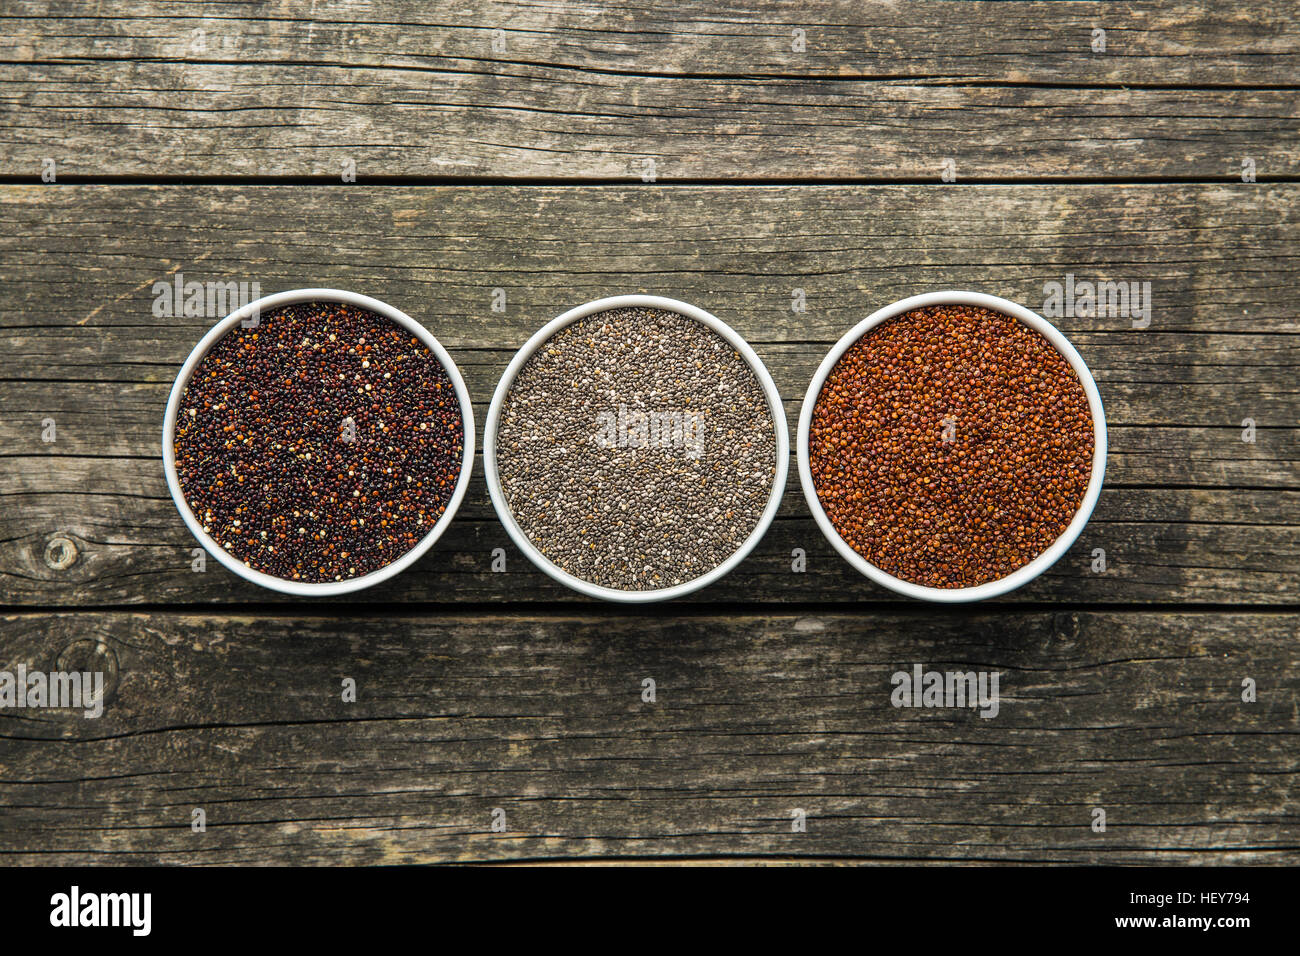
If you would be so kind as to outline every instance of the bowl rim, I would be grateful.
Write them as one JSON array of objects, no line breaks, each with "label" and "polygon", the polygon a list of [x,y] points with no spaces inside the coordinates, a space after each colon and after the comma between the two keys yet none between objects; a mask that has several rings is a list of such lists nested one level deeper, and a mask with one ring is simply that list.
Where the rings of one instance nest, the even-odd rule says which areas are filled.
[{"label": "bowl rim", "polygon": [[[225,567],[244,579],[274,591],[298,596],[317,597],[337,596],[365,589],[397,575],[423,556],[445,532],[465,495],[473,467],[475,430],[472,404],[462,376],[448,352],[424,326],[399,309],[377,299],[354,292],[328,288],[302,288],[267,295],[246,304],[215,324],[193,348],[177,375],[169,395],[162,431],[163,462],[169,491],[182,518],[197,541]],[[312,301],[336,302],[367,309],[409,330],[427,346],[446,371],[460,403],[464,434],[464,445],[459,477],[444,512],[425,536],[415,546],[394,561],[367,574],[336,582],[297,582],[270,575],[244,565],[206,533],[193,514],[180,487],[175,466],[174,433],[182,395],[196,367],[216,343],[247,318],[278,307]]]},{"label": "bowl rim", "polygon": [[[499,518],[516,547],[549,577],[584,595],[618,603],[637,604],[669,600],[692,593],[724,577],[749,555],[772,524],[783,496],[788,478],[789,434],[782,400],[772,377],[753,348],[728,325],[704,309],[675,299],[645,294],[627,294],[600,298],[574,307],[543,325],[516,353],[498,383],[487,414],[483,444],[483,466],[490,497]],[[592,583],[565,571],[544,555],[519,527],[503,495],[497,466],[496,443],[499,420],[506,396],[520,370],[541,345],[561,329],[589,315],[620,308],[651,308],[680,314],[704,324],[716,332],[742,356],[762,386],[772,418],[776,439],[776,459],[771,489],[765,508],[752,532],[725,561],[696,578],[665,588],[641,591],[618,589]]]},{"label": "bowl rim", "polygon": [[[989,294],[962,290],[944,290],[905,297],[877,310],[847,331],[828,352],[810,382],[800,413],[797,438],[798,471],[805,498],[820,529],[837,551],[859,572],[884,587],[910,597],[938,603],[959,603],[983,600],[1005,594],[1038,577],[1060,559],[1076,541],[1093,512],[1103,484],[1107,455],[1107,429],[1103,404],[1094,379],[1079,353],[1060,330],[1035,312],[1010,300]],[[1003,577],[971,587],[944,589],[916,584],[891,575],[867,561],[838,534],[821,505],[812,478],[809,459],[809,435],[813,410],[829,373],[845,352],[873,327],[909,311],[939,305],[969,305],[1005,313],[1042,334],[1068,360],[1085,390],[1094,426],[1094,451],[1090,480],[1075,515],[1060,536],[1034,560]]]}]

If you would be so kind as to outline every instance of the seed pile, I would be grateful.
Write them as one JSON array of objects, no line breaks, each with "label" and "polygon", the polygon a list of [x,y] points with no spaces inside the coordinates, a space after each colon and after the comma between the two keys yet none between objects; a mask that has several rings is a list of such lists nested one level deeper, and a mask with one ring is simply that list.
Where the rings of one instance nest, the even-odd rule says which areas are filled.
[{"label": "seed pile", "polygon": [[818,498],[839,535],[871,564],[903,580],[938,588],[968,587],[1002,578],[1036,558],[1061,535],[1077,511],[1089,483],[1095,438],[1087,397],[1069,362],[1040,334],[1005,314],[962,305],[915,310],[873,328],[845,353],[831,371],[815,404],[810,431],[810,467]]},{"label": "seed pile", "polygon": [[760,383],[745,359],[708,326],[676,313],[634,307],[601,312],[564,327],[541,346],[519,372],[504,400],[496,442],[498,471],[505,500],[519,528],[549,560],[580,579],[619,590],[655,590],[694,580],[724,562],[753,532],[767,504],[775,475],[776,441],[772,415]]},{"label": "seed pile", "polygon": [[369,311],[337,303],[321,302],[289,306],[263,315],[257,328],[234,328],[199,362],[182,396],[174,438],[177,476],[187,503],[205,531],[229,553],[253,569],[284,579],[313,583],[338,581],[367,574],[396,560],[416,545],[443,515],[459,476],[464,447],[463,414],[447,372],[427,347],[402,326]]}]

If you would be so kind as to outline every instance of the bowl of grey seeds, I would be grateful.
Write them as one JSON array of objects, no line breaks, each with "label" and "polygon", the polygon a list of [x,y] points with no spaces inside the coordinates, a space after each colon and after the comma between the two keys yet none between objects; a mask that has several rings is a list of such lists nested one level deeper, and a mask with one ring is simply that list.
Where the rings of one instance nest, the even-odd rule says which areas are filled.
[{"label": "bowl of grey seeds", "polygon": [[708,312],[678,300],[646,295],[624,295],[597,300],[570,310],[542,327],[512,359],[493,395],[484,430],[484,469],[493,506],[515,545],[548,576],[585,595],[618,602],[639,603],[677,598],[725,576],[751,552],[773,521],[786,483],[789,442],[782,402],[772,378],[754,351],[734,330]]}]

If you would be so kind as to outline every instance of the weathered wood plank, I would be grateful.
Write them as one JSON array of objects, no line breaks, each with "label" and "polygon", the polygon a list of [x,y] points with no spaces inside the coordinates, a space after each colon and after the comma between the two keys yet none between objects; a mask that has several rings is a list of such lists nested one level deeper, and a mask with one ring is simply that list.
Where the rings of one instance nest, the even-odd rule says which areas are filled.
[{"label": "weathered wood plank", "polygon": [[[0,483],[0,603],[15,606],[70,606],[270,602],[287,603],[287,599],[237,579],[211,560],[200,574],[192,568],[194,542],[177,516],[156,460],[60,459],[46,459],[47,468],[15,469],[16,479]],[[1089,526],[1074,548],[1041,579],[1001,600],[1016,603],[1061,602],[1295,605],[1300,588],[1300,491],[1107,488]],[[464,506],[433,552],[393,581],[348,597],[360,603],[579,602],[583,599],[540,573],[514,548],[494,514],[479,469],[472,480]],[[724,580],[683,600],[687,602],[848,603],[900,600],[857,574],[830,548],[808,514],[796,477],[791,478],[778,520],[748,559]],[[78,554],[70,567],[53,567],[46,560],[47,547],[55,538],[72,542]],[[798,547],[806,552],[806,572],[792,573],[792,552]],[[493,551],[506,549],[505,574],[491,572]],[[1105,551],[1105,573],[1093,571],[1095,548]]]},{"label": "weathered wood plank", "polygon": [[[1296,792],[1299,676],[1295,615],[1108,613],[961,614],[922,610],[906,615],[677,616],[619,612],[593,615],[364,617],[137,614],[20,615],[0,619],[0,663],[49,670],[69,642],[99,640],[117,665],[105,716],[92,721],[64,711],[4,711],[0,719],[0,850],[11,863],[357,863],[663,856],[769,855],[1093,863],[1296,863],[1300,858]],[[985,720],[970,710],[910,710],[891,707],[891,674],[918,664],[934,669],[999,672],[999,713]],[[357,680],[357,703],[339,701],[343,677]],[[791,833],[791,810],[807,812],[807,833]],[[205,809],[207,832],[191,832],[192,808]],[[491,833],[492,810],[505,810],[507,832]],[[1241,701],[1244,678],[1258,684],[1258,702]],[[1106,833],[1090,829],[1097,806],[1106,810]],[[654,704],[641,700],[646,677],[657,684]]]},{"label": "weathered wood plank", "polygon": [[[299,285],[331,285],[374,293],[418,316],[452,349],[466,376],[480,418],[512,350],[545,320],[584,299],[642,289],[678,296],[711,308],[754,342],[775,376],[792,424],[813,370],[832,341],[866,313],[900,295],[941,287],[981,287],[1041,308],[1044,282],[1075,275],[1152,282],[1151,326],[1136,330],[1126,316],[1061,318],[1098,378],[1111,426],[1110,487],[1085,538],[1054,572],[1013,600],[1293,603],[1296,594],[1300,433],[1294,303],[1295,187],[960,187],[746,188],[743,202],[728,188],[356,188],[303,191],[293,188],[10,187],[0,191],[0,208],[14,230],[1,238],[7,293],[0,331],[7,367],[0,386],[0,501],[0,598],[23,606],[268,600],[216,567],[190,572],[190,541],[167,496],[158,461],[160,421],[170,381],[190,348],[217,317],[155,317],[152,283],[175,279],[260,281],[265,292]],[[493,547],[508,548],[512,599],[553,601],[572,598],[513,553],[490,508],[480,471],[457,523],[431,558],[367,601],[501,600],[501,579],[487,571]],[[854,601],[887,597],[845,568],[811,523],[792,477],[779,522],[745,567],[697,600]],[[61,534],[81,552],[72,568],[56,572],[43,561],[48,541]],[[799,546],[810,554],[807,575],[789,573],[790,551]],[[1108,571],[1091,573],[1092,549],[1107,550]],[[806,290],[808,312],[789,311],[794,288]],[[507,290],[506,314],[490,311],[495,288]],[[57,442],[41,442],[44,419],[56,420]],[[1245,417],[1259,425],[1254,444],[1241,441]],[[1224,283],[1222,262],[1236,258],[1238,271]]]},{"label": "weathered wood plank", "polygon": [[[669,5],[609,6],[471,2],[432,13],[416,4],[336,4],[307,18],[291,3],[252,12],[203,4],[146,4],[129,16],[85,17],[80,4],[15,3],[1,42],[0,139],[8,174],[38,177],[49,158],[65,176],[340,176],[346,161],[365,177],[640,178],[652,158],[658,179],[939,179],[942,161],[951,156],[962,179],[1238,178],[1243,159],[1252,158],[1262,178],[1300,174],[1300,113],[1296,101],[1296,4],[1227,12],[1203,3],[1160,5],[928,3],[916,8],[840,1],[814,11]],[[1092,49],[1095,28],[1107,30],[1105,53]]]},{"label": "weathered wood plank", "polygon": [[[425,322],[450,349],[496,349],[522,343],[541,323],[578,303],[609,294],[642,291],[674,296],[713,310],[753,342],[831,342],[871,311],[906,295],[943,288],[974,288],[1042,308],[1045,283],[1078,279],[1152,283],[1150,324],[1142,333],[1299,332],[1295,302],[1297,185],[706,187],[379,187],[358,185],[331,187],[226,187],[0,186],[0,207],[9,228],[0,237],[6,288],[0,319],[8,347],[28,350],[23,330],[84,365],[121,364],[136,370],[178,362],[218,315],[202,319],[155,319],[153,284],[175,280],[260,282],[263,292],[327,284],[377,295]],[[1066,332],[1136,333],[1131,316],[1062,317],[1057,324]],[[804,290],[808,311],[791,313],[794,289]],[[506,293],[506,313],[492,312],[493,290]],[[1185,352],[1202,339],[1160,345]],[[1276,340],[1265,345],[1273,362],[1280,348]]]},{"label": "weathered wood plank", "polygon": [[[699,77],[828,77],[960,83],[1056,83],[1206,87],[1295,85],[1297,67],[1296,4],[1290,0],[1251,10],[1193,0],[1115,4],[1080,2],[913,2],[905,6],[869,0],[822,0],[795,10],[774,0],[741,3],[644,0],[635,4],[464,0],[436,8],[412,2],[367,3],[345,0],[306,11],[291,1],[218,6],[204,0],[144,1],[99,17],[74,0],[14,0],[6,5],[0,60],[35,62],[75,60],[203,62],[237,57],[252,63],[334,64],[453,71],[488,65],[544,65],[583,71]],[[1105,52],[1094,51],[1093,29],[1105,29]]]},{"label": "weathered wood plank", "polygon": [[657,181],[823,179],[939,182],[946,159],[953,158],[957,177],[974,181],[1181,178],[1224,181],[1241,177],[1243,159],[1253,159],[1260,179],[1300,176],[1300,111],[1294,91],[1177,90],[914,86],[865,81],[668,79],[602,74],[574,82],[567,70],[520,68],[508,77],[498,73],[443,76],[366,68],[257,66],[176,65],[147,62],[114,72],[97,65],[93,75],[110,74],[106,90],[86,85],[84,65],[8,66],[12,79],[0,87],[0,144],[12,173],[38,181],[48,158],[65,177],[168,176],[326,177],[466,177],[637,180],[651,169]]}]

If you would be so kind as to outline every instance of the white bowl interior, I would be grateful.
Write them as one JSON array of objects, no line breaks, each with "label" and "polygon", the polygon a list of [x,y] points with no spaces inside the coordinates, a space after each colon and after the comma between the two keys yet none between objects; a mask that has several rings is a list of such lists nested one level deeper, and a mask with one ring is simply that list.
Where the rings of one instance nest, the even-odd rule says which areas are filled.
[{"label": "white bowl interior", "polygon": [[[605,600],[624,603],[644,603],[671,599],[693,592],[725,576],[749,554],[771,525],[783,495],[788,473],[789,439],[784,409],[774,382],[753,348],[730,327],[705,310],[674,299],[645,295],[623,295],[599,299],[571,309],[540,328],[516,354],[497,386],[486,419],[484,442],[484,471],[493,506],[515,545],[540,569],[554,579],[580,593]],[[772,490],[764,510],[751,534],[724,562],[699,577],[668,588],[638,591],[605,587],[572,575],[547,558],[519,527],[506,502],[500,483],[496,457],[497,428],[505,399],[517,375],[538,348],[562,328],[586,316],[618,308],[651,308],[680,314],[704,324],[722,336],[746,361],[762,386],[771,412],[776,439],[776,459]]]},{"label": "white bowl interior", "polygon": [[[178,374],[170,394],[163,424],[162,444],[165,473],[171,495],[186,525],[200,544],[224,566],[242,578],[272,590],[300,596],[335,596],[364,589],[394,576],[411,565],[430,549],[447,528],[465,494],[472,470],[475,437],[473,413],[468,392],[458,368],[441,344],[419,323],[403,312],[376,299],[343,290],[313,288],[288,291],[267,296],[243,306],[213,326],[193,350]],[[391,320],[409,330],[427,346],[444,368],[454,387],[461,408],[464,434],[464,450],[459,477],[443,514],[428,533],[410,550],[394,561],[368,574],[336,582],[297,582],[280,578],[252,569],[231,555],[206,533],[192,512],[180,488],[175,466],[174,433],[182,395],[196,367],[218,341],[248,317],[284,306],[313,301],[339,302],[368,310]]]},{"label": "white bowl interior", "polygon": [[[810,383],[800,414],[797,442],[798,469],[805,497],[821,531],[841,555],[861,573],[882,586],[911,597],[934,602],[955,603],[984,600],[1019,588],[1047,570],[1073,545],[1092,514],[1102,488],[1107,454],[1107,433],[1103,405],[1093,377],[1077,351],[1059,330],[1031,310],[1005,299],[982,293],[952,290],[922,294],[902,299],[873,313],[848,331],[827,354]],[[1032,561],[1007,576],[972,587],[944,589],[920,585],[896,577],[871,564],[838,534],[822,506],[813,483],[809,460],[809,435],[813,409],[828,375],[844,353],[874,326],[913,310],[940,305],[968,305],[1005,313],[1042,334],[1069,362],[1086,392],[1094,427],[1094,451],[1090,481],[1072,521],[1052,545]]]}]

